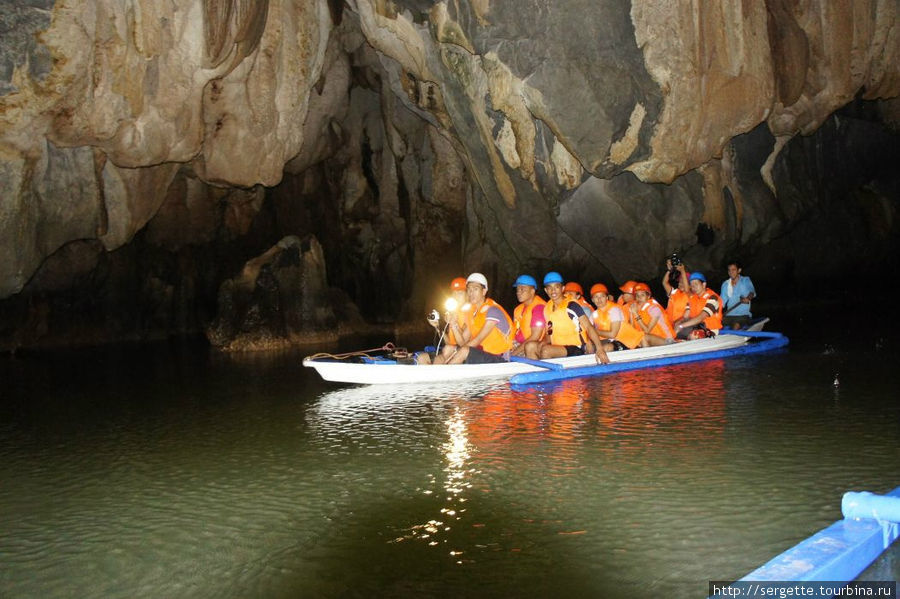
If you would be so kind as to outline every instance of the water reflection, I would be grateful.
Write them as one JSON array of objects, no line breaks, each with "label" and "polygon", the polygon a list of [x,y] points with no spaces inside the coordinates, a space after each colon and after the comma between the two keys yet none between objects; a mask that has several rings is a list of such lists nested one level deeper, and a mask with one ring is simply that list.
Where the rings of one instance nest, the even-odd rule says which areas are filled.
[{"label": "water reflection", "polygon": [[607,446],[619,450],[628,447],[630,440],[644,446],[647,437],[656,442],[663,442],[668,446],[692,446],[700,436],[706,442],[720,443],[727,423],[724,360],[696,363],[689,368],[679,367],[621,373],[600,379],[572,379],[528,387],[491,389],[475,407],[467,412],[472,443],[482,450],[510,443],[524,443],[525,452],[539,440],[553,441],[560,450],[576,443],[607,441]]},{"label": "water reflection", "polygon": [[[323,394],[310,414],[310,422],[316,434],[333,451],[353,446],[361,439],[378,439],[380,443],[392,445],[420,462],[433,452],[431,442],[437,437],[441,439],[436,457],[440,460],[439,469],[428,471],[424,484],[419,484],[416,479],[403,481],[405,488],[425,499],[427,517],[413,524],[398,522],[394,526],[398,534],[390,540],[390,544],[418,541],[429,547],[439,547],[460,564],[466,547],[454,545],[452,533],[466,513],[467,492],[472,488],[472,478],[478,473],[472,465],[473,447],[469,439],[467,406],[480,397],[490,395],[500,383],[491,384],[474,382],[463,385],[446,385],[346,388]],[[421,502],[414,497],[404,499],[414,507]],[[399,518],[408,518],[410,513],[400,513]],[[433,430],[436,422],[440,423],[441,430]],[[410,506],[405,512],[421,511]]]},{"label": "water reflection", "polygon": [[627,372],[615,377],[607,377],[599,388],[597,411],[597,437],[608,441],[618,448],[633,446],[662,445],[671,450],[695,448],[699,439],[707,449],[721,443],[726,424],[725,389],[724,379],[726,366],[723,360],[696,362],[689,367],[677,367],[656,369],[650,373],[643,371]]},{"label": "water reflection", "polygon": [[[465,513],[466,492],[472,488],[471,478],[478,472],[470,467],[471,447],[468,439],[467,426],[460,407],[456,406],[445,422],[447,438],[440,448],[444,459],[443,480],[439,482],[432,476],[430,487],[421,491],[425,495],[432,495],[439,484],[443,492],[439,514],[426,522],[409,527],[404,534],[394,539],[395,543],[412,540],[425,541],[430,547],[436,547],[449,542],[450,538],[445,534],[451,532],[456,523],[462,520]],[[457,559],[466,552],[463,548],[454,546],[449,549],[449,555],[459,564],[463,563],[462,559]]]}]

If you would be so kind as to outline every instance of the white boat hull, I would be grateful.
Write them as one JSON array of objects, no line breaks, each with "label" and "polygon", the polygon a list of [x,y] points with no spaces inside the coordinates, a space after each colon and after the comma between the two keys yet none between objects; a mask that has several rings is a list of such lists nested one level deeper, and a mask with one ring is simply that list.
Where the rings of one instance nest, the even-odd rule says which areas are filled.
[{"label": "white boat hull", "polygon": [[[359,363],[323,358],[307,358],[302,361],[304,366],[314,368],[324,380],[343,383],[376,385],[385,384],[428,383],[496,378],[509,378],[517,374],[547,371],[542,367],[523,362],[505,362],[492,364],[430,365],[408,365],[391,362]],[[687,341],[664,346],[642,348],[608,353],[610,363],[635,362],[723,350],[743,346],[749,341],[749,337],[722,334],[716,337]],[[544,361],[568,369],[597,365],[596,357],[591,355],[551,359]]]}]

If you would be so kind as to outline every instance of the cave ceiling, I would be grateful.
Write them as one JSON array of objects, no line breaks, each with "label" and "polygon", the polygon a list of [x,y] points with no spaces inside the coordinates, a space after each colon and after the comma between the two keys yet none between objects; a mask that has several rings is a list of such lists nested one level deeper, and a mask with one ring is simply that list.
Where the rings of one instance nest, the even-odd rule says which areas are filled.
[{"label": "cave ceiling", "polygon": [[[577,277],[611,280],[655,276],[661,257],[677,248],[705,268],[717,268],[729,251],[765,257],[826,201],[866,204],[849,208],[881,235],[895,235],[893,189],[876,165],[847,174],[849,183],[829,188],[824,169],[835,147],[853,154],[848,140],[895,142],[900,86],[899,0],[822,1],[616,0],[318,0],[96,0],[3,0],[0,15],[0,297],[15,296],[29,284],[51,286],[49,276],[35,277],[48,258],[95,256],[124,247],[140,234],[169,249],[247,234],[265,203],[289,233],[319,237],[332,281],[355,298],[376,279],[421,305],[415,281],[475,268],[501,280],[555,266]],[[863,134],[847,120],[878,123],[878,133]],[[866,200],[851,192],[867,184]],[[713,232],[710,244],[697,227]]]}]

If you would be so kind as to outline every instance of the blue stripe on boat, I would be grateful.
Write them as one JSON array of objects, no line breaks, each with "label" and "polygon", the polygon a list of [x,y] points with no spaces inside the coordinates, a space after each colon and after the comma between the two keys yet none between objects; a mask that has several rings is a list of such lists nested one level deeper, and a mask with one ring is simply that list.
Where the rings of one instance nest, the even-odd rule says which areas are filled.
[{"label": "blue stripe on boat", "polygon": [[586,376],[599,376],[613,373],[647,368],[658,367],[738,355],[769,351],[786,346],[789,342],[788,338],[779,333],[769,332],[756,332],[724,330],[719,334],[726,334],[762,338],[764,340],[733,348],[667,357],[656,359],[589,366],[559,370],[516,374],[510,378],[510,383],[514,385],[525,385]]}]

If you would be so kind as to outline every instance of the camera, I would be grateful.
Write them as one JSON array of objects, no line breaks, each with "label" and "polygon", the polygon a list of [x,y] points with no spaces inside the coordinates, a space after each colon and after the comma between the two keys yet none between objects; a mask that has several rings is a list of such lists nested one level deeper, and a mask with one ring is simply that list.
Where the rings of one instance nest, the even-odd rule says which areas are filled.
[{"label": "camera", "polygon": [[668,281],[672,288],[678,288],[679,286],[681,274],[677,268],[679,266],[683,264],[678,254],[673,252],[667,259],[670,265],[668,273]]},{"label": "camera", "polygon": [[426,320],[430,322],[435,322],[439,321],[440,317],[440,316],[439,312],[435,309],[434,309],[426,316]]}]

